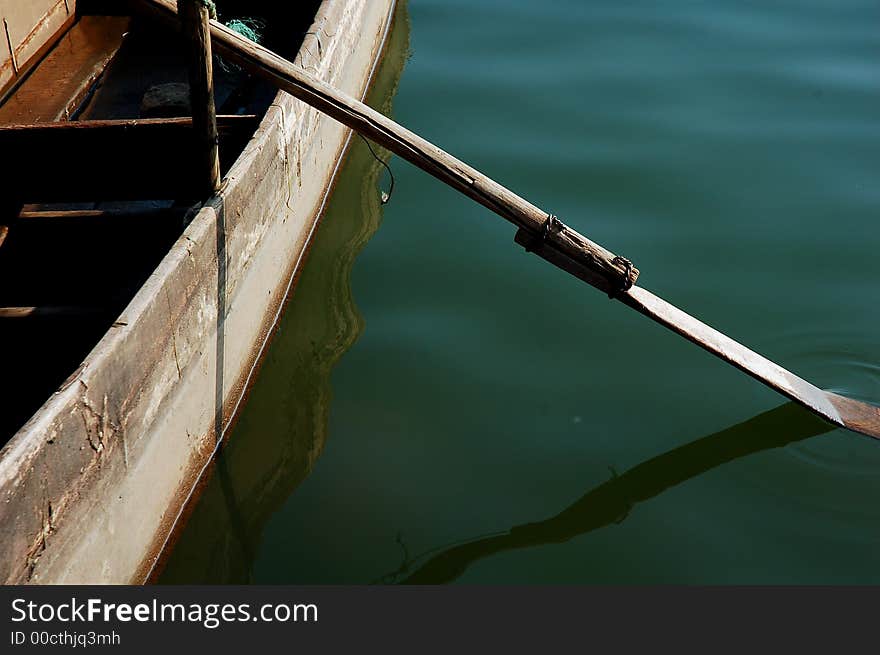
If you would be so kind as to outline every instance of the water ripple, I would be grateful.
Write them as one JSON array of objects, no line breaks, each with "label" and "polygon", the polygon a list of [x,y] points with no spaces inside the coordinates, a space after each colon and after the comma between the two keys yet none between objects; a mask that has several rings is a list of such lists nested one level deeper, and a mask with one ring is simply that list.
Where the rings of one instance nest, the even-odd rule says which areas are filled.
[{"label": "water ripple", "polygon": [[[850,398],[880,405],[880,338],[868,332],[841,327],[836,329],[806,328],[779,333],[768,348],[782,362],[805,379],[827,390]],[[875,441],[859,438],[841,430],[836,434],[836,438],[814,439],[797,443],[787,449],[794,457],[811,466],[834,474],[866,476],[880,480],[880,452]]]}]

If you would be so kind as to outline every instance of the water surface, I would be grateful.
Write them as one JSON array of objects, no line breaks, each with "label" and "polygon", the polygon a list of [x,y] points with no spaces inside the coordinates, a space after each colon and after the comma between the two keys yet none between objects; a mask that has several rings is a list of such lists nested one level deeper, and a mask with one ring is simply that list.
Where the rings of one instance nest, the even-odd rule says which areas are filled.
[{"label": "water surface", "polygon": [[[397,182],[390,205],[378,207],[377,166],[361,143],[356,142],[295,295],[241,421],[165,573],[168,582],[354,583],[383,582],[543,583],[880,583],[880,444],[827,426],[738,372],[513,245],[513,228],[402,161],[391,160]],[[394,103],[394,118],[494,177],[639,266],[643,285],[820,386],[880,403],[880,232],[876,225],[880,194],[875,178],[880,160],[880,5],[871,1],[652,1],[409,0],[411,52]]]}]

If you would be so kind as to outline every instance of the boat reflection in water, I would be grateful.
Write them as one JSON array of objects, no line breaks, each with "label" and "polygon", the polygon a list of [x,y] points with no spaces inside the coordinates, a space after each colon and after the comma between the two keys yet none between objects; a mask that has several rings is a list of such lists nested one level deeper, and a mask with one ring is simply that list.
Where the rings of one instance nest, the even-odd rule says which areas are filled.
[{"label": "boat reflection in water", "polygon": [[[167,560],[158,581],[164,583],[245,583],[250,581],[254,555],[266,521],[308,475],[324,447],[331,396],[330,375],[335,364],[359,337],[364,324],[354,304],[350,284],[351,270],[357,255],[379,227],[382,215],[378,185],[383,169],[362,140],[355,136],[309,253],[309,258],[266,358],[236,430],[248,435],[248,440],[236,440],[235,431],[217,460],[212,474]],[[389,116],[394,95],[409,51],[409,20],[405,1],[400,1],[382,61],[379,66],[368,98],[371,105]],[[374,147],[379,156],[387,155]]]},{"label": "boat reflection in water", "polygon": [[810,414],[794,403],[787,403],[744,422],[685,445],[648,460],[594,488],[560,513],[546,520],[515,526],[508,531],[432,550],[403,562],[400,568],[376,581],[385,584],[440,584],[455,580],[473,563],[501,552],[547,544],[561,543],[606,526],[624,521],[634,506],[721,465],[746,456],[787,445],[829,432],[836,428]]}]

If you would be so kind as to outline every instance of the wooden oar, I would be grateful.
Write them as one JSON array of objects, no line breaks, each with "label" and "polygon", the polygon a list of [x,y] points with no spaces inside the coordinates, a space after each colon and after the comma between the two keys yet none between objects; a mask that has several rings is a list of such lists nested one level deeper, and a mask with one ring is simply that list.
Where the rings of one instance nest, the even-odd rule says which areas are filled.
[{"label": "wooden oar", "polygon": [[[740,344],[635,284],[639,271],[628,261],[599,246],[493,180],[367,106],[339,91],[269,50],[243,37],[214,20],[210,23],[211,42],[219,54],[383,146],[515,224],[519,229],[515,240],[546,260],[584,280],[646,316],[677,333],[834,424],[880,440],[880,408],[822,390]],[[176,29],[179,25],[174,0],[141,0],[138,4],[152,15],[163,19]]]}]

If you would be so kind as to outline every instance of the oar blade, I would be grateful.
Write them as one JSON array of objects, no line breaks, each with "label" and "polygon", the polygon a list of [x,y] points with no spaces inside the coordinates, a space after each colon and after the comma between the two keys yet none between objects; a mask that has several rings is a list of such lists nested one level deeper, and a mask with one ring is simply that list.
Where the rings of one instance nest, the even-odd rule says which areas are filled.
[{"label": "oar blade", "polygon": [[864,435],[880,439],[880,408],[873,405],[822,390],[688,314],[641,287],[634,286],[629,290],[617,296],[621,301],[657,322],[748,374],[834,424]]},{"label": "oar blade", "polygon": [[837,410],[840,416],[843,427],[859,433],[880,440],[880,408],[871,404],[855,400],[830,392],[826,392],[827,397]]}]

